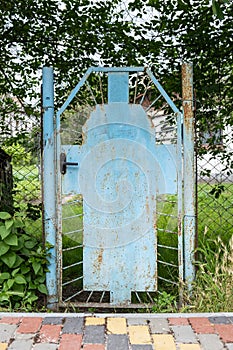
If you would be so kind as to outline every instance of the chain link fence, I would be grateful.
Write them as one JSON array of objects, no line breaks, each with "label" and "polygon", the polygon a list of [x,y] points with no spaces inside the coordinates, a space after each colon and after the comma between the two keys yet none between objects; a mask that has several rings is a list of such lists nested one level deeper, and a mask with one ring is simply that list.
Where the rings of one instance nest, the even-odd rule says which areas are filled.
[{"label": "chain link fence", "polygon": [[[36,117],[28,117],[23,114],[17,119],[10,114],[0,122],[1,133],[0,138],[0,210],[12,213],[16,211],[24,213],[27,218],[27,231],[41,237],[42,237],[42,208],[40,158],[41,154],[41,125]],[[226,245],[233,233],[233,186],[232,163],[232,129],[227,128],[219,133],[218,140],[214,145],[210,143],[210,135],[204,138],[198,133],[196,146],[197,176],[197,213],[198,231],[199,240],[209,238],[216,239],[219,235]],[[206,236],[204,236],[204,232],[207,232]]]},{"label": "chain link fence", "polygon": [[[229,240],[233,234],[233,184],[232,161],[233,148],[232,137],[233,136],[231,127],[227,126],[224,130],[218,131],[214,134],[209,132],[205,133],[204,136],[199,133],[199,137],[197,139],[196,151],[197,167],[197,203],[198,231],[199,239],[215,239],[219,236],[225,244],[228,244]],[[202,237],[204,232],[206,232],[206,236]]]},{"label": "chain link fence", "polygon": [[1,202],[1,211],[6,211],[12,213],[17,211],[26,217],[27,229],[28,233],[32,233],[39,237],[42,237],[42,206],[41,185],[40,162],[41,142],[40,144],[41,126],[36,116],[28,116],[23,113],[10,113],[1,118],[0,127],[1,132],[0,139],[0,180],[1,188],[0,192]]}]

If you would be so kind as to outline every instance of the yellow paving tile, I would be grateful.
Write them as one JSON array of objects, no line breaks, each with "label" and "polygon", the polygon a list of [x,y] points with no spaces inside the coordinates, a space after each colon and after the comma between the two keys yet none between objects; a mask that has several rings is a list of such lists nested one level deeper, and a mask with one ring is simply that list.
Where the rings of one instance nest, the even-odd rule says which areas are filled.
[{"label": "yellow paving tile", "polygon": [[105,318],[91,317],[86,317],[85,321],[85,325],[87,326],[92,325],[105,325]]},{"label": "yellow paving tile", "polygon": [[200,346],[197,344],[179,344],[179,349],[182,350],[201,350]]},{"label": "yellow paving tile", "polygon": [[7,343],[0,343],[0,350],[6,350],[8,345]]},{"label": "yellow paving tile", "polygon": [[148,326],[137,325],[135,326],[128,326],[129,337],[130,339],[131,344],[151,344],[151,339]]},{"label": "yellow paving tile", "polygon": [[126,319],[124,318],[107,318],[107,332],[110,334],[126,334],[127,332]]},{"label": "yellow paving tile", "polygon": [[155,349],[158,350],[176,350],[176,347],[173,336],[168,334],[153,334],[152,337],[155,345]]}]

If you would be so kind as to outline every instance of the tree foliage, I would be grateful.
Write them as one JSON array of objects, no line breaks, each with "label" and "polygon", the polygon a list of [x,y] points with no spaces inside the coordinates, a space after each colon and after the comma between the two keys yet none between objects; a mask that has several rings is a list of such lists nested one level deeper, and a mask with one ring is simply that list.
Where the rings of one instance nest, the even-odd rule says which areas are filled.
[{"label": "tree foliage", "polygon": [[56,89],[57,103],[59,104],[79,80],[84,71],[91,65],[150,65],[170,93],[181,93],[180,63],[184,61],[192,61],[194,65],[195,86],[199,125],[204,131],[215,131],[227,124],[232,126],[232,115],[233,77],[232,72],[233,2],[224,0],[213,0],[211,4],[208,0],[179,0],[175,1],[165,0],[131,0],[126,3],[118,0],[103,0],[99,1],[87,0],[40,0],[10,1],[2,0],[0,29],[2,34],[1,39],[0,68],[0,91],[2,98],[0,108],[3,121],[11,115],[18,119],[33,115],[38,111],[32,104],[39,106],[39,86],[42,66],[47,65],[54,66],[56,77]]}]

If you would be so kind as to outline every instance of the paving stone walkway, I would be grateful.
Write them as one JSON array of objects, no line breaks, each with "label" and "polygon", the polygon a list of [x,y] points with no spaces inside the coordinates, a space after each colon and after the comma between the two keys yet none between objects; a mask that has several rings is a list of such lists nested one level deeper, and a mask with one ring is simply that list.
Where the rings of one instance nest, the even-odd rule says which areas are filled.
[{"label": "paving stone walkway", "polygon": [[38,350],[154,350],[223,350],[221,349],[233,350],[233,313],[225,314],[132,314],[92,314],[12,314],[0,313],[0,350],[29,350],[33,349]]}]

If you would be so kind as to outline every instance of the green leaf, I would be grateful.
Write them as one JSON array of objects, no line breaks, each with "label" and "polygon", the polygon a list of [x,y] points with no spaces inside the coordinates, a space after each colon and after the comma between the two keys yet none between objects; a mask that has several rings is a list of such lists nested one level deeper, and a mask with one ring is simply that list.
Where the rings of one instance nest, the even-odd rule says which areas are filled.
[{"label": "green leaf", "polygon": [[31,249],[35,247],[38,243],[36,239],[31,239],[25,242],[25,247],[29,249]]},{"label": "green leaf", "polygon": [[224,19],[224,16],[219,4],[216,0],[213,0],[212,3],[212,8],[214,15],[215,15],[220,19]]},{"label": "green leaf", "polygon": [[6,227],[4,226],[0,226],[0,235],[2,239],[6,238],[11,232],[10,230],[6,229]]},{"label": "green leaf", "polygon": [[9,291],[8,294],[14,296],[18,296],[23,298],[24,296],[24,291],[18,290],[17,289],[13,291]]},{"label": "green leaf", "polygon": [[12,271],[12,277],[16,277],[14,276],[19,272],[20,268],[18,268]]},{"label": "green leaf", "polygon": [[15,277],[15,282],[18,284],[27,284],[27,282],[23,275],[18,275],[16,276]]},{"label": "green leaf", "polygon": [[18,239],[16,235],[14,234],[12,234],[10,235],[4,239],[4,242],[9,245],[13,246],[17,246],[18,242]]},{"label": "green leaf", "polygon": [[9,289],[11,289],[15,281],[14,279],[10,279],[7,281],[7,285]]},{"label": "green leaf", "polygon": [[14,225],[16,228],[20,228],[24,227],[24,224],[21,219],[15,219],[14,224]]},{"label": "green leaf", "polygon": [[38,290],[42,293],[47,295],[47,289],[45,285],[46,284],[41,284],[38,286]]},{"label": "green leaf", "polygon": [[8,303],[9,301],[9,297],[7,293],[3,293],[5,294],[1,293],[0,296],[0,303],[3,302],[7,301]]},{"label": "green leaf", "polygon": [[10,278],[10,274],[7,272],[2,272],[4,273],[0,273],[0,282],[5,281],[3,280],[8,280]]},{"label": "green leaf", "polygon": [[10,251],[9,253],[8,251],[5,255],[4,254],[1,258],[4,263],[9,267],[12,268],[14,265],[17,257],[15,253]]},{"label": "green leaf", "polygon": [[12,218],[11,217],[11,215],[9,213],[5,212],[0,212],[0,219],[5,220]]},{"label": "green leaf", "polygon": [[32,263],[32,266],[34,270],[34,271],[36,275],[39,271],[41,267],[41,264],[39,262],[35,261]]},{"label": "green leaf", "polygon": [[15,268],[21,265],[24,261],[24,259],[22,259],[18,254],[16,257],[16,260],[13,266]]},{"label": "green leaf", "polygon": [[3,242],[0,242],[0,256],[1,256],[7,253],[10,248],[10,246]]},{"label": "green leaf", "polygon": [[5,221],[5,226],[8,231],[13,225],[14,223],[14,220],[9,220]]},{"label": "green leaf", "polygon": [[22,266],[21,268],[21,272],[24,276],[25,275],[30,271],[30,267],[26,266]]},{"label": "green leaf", "polygon": [[32,282],[30,281],[28,285],[29,289],[36,289],[36,285]]}]

